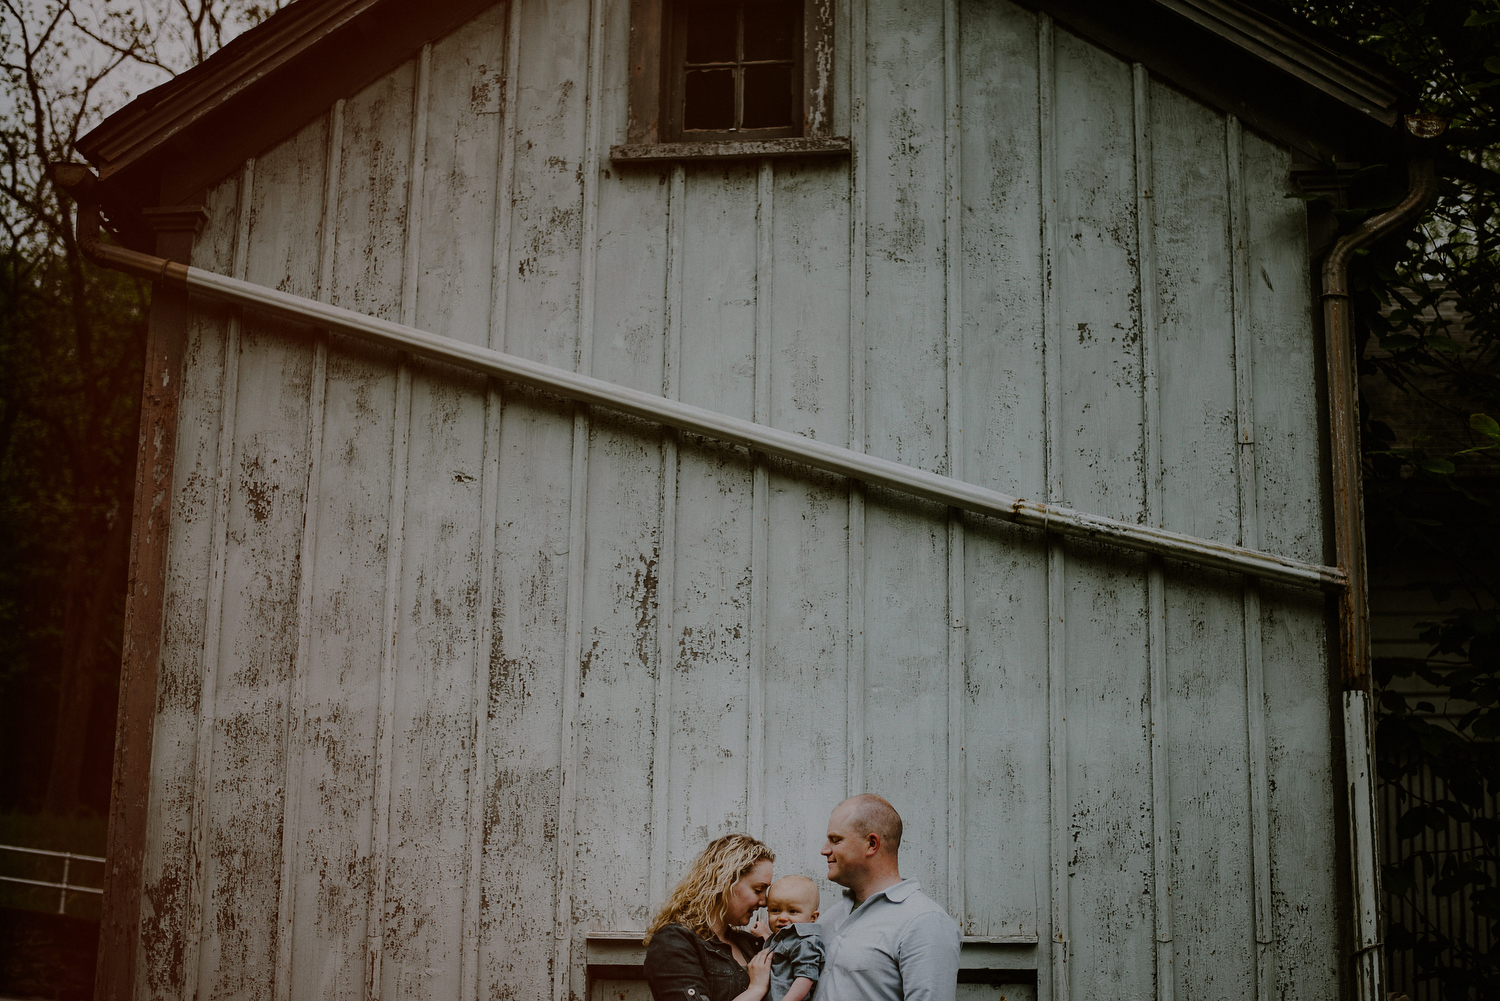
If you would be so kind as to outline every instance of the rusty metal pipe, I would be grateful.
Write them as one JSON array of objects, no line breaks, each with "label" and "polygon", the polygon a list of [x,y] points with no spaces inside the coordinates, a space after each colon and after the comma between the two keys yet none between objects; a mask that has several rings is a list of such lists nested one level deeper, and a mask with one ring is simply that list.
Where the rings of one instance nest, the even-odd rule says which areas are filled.
[{"label": "rusty metal pipe", "polygon": [[53,166],[53,179],[78,205],[75,233],[79,248],[87,259],[96,264],[151,281],[185,289],[186,265],[102,242],[100,206],[96,189],[97,179],[88,167],[76,164],[58,164]]},{"label": "rusty metal pipe", "polygon": [[1322,267],[1322,299],[1328,372],[1332,476],[1337,566],[1347,575],[1348,584],[1339,595],[1342,700],[1353,894],[1355,996],[1362,1001],[1383,1001],[1385,996],[1377,829],[1367,576],[1363,528],[1362,484],[1357,405],[1356,360],[1354,356],[1348,266],[1355,252],[1410,224],[1429,205],[1437,189],[1433,161],[1426,159],[1409,163],[1409,193],[1397,207],[1369,219],[1334,244]]},{"label": "rusty metal pipe", "polygon": [[1322,266],[1322,299],[1328,371],[1332,477],[1337,565],[1348,577],[1350,583],[1339,598],[1344,689],[1366,689],[1369,681],[1369,630],[1365,548],[1363,544],[1363,506],[1357,406],[1356,363],[1353,353],[1352,318],[1347,269],[1355,253],[1412,222],[1429,204],[1437,190],[1433,160],[1414,160],[1409,166],[1410,192],[1396,208],[1370,218],[1335,243]]},{"label": "rusty metal pipe", "polygon": [[79,228],[95,227],[90,236],[80,235],[80,244],[96,263],[207,297],[315,327],[350,334],[381,345],[647,420],[979,514],[1071,537],[1087,539],[1303,588],[1343,590],[1347,576],[1335,568],[1011,496],[987,488],[755,423],[301,297],[101,243],[97,233],[97,208],[79,211]]}]

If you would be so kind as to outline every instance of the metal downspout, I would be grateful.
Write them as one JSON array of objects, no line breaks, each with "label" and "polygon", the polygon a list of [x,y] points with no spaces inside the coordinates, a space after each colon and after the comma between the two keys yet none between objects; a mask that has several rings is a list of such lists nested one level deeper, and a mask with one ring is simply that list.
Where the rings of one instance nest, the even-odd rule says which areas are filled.
[{"label": "metal downspout", "polygon": [[100,237],[101,225],[100,205],[96,190],[97,178],[88,167],[76,164],[58,164],[53,167],[54,182],[78,204],[75,236],[80,250],[91,263],[185,291],[188,287],[188,266],[183,264],[103,242]]},{"label": "metal downspout", "polygon": [[1354,950],[1356,993],[1358,1001],[1385,1001],[1381,909],[1373,761],[1373,729],[1367,569],[1365,552],[1356,378],[1348,268],[1355,252],[1408,225],[1424,211],[1436,193],[1436,178],[1432,159],[1409,162],[1409,193],[1397,207],[1371,218],[1336,242],[1322,265],[1322,300],[1328,375],[1336,565],[1347,574],[1349,584],[1339,594],[1341,675],[1355,930]]}]

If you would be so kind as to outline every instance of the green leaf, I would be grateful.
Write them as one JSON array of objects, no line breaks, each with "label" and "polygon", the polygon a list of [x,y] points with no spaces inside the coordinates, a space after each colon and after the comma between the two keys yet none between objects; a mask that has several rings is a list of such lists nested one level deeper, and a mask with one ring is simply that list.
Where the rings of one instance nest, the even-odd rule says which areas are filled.
[{"label": "green leaf", "polygon": [[1434,831],[1447,831],[1449,826],[1449,816],[1444,810],[1434,806],[1425,808],[1425,816],[1426,826]]},{"label": "green leaf", "polygon": [[1436,805],[1449,817],[1461,824],[1469,823],[1470,813],[1460,804],[1451,800],[1443,800]]},{"label": "green leaf", "polygon": [[1472,430],[1486,435],[1500,445],[1500,423],[1486,414],[1475,414],[1470,417],[1469,424]]},{"label": "green leaf", "polygon": [[1485,69],[1491,73],[1500,74],[1500,55],[1492,56],[1485,60],[1484,65]]},{"label": "green leaf", "polygon": [[1398,896],[1402,896],[1412,893],[1415,888],[1415,882],[1409,874],[1395,867],[1385,867],[1383,874],[1383,880],[1387,892]]},{"label": "green leaf", "polygon": [[1500,712],[1493,710],[1487,710],[1473,722],[1473,732],[1476,737],[1482,739],[1492,739],[1500,736]]},{"label": "green leaf", "polygon": [[1426,826],[1426,808],[1416,807],[1402,814],[1397,821],[1396,830],[1397,836],[1404,839],[1414,837],[1423,831]]},{"label": "green leaf", "polygon": [[1463,24],[1464,27],[1477,27],[1487,25],[1493,23],[1500,22],[1500,13],[1473,10]]},{"label": "green leaf", "polygon": [[1440,897],[1451,895],[1468,887],[1473,881],[1472,876],[1466,873],[1457,873],[1437,880],[1431,886],[1429,892],[1434,896]]},{"label": "green leaf", "polygon": [[1421,460],[1420,467],[1427,472],[1442,475],[1452,474],[1456,468],[1453,463],[1445,459],[1428,457]]},{"label": "green leaf", "polygon": [[1387,943],[1392,948],[1403,950],[1412,948],[1417,940],[1413,933],[1398,921],[1392,920],[1388,926],[1386,937]]}]

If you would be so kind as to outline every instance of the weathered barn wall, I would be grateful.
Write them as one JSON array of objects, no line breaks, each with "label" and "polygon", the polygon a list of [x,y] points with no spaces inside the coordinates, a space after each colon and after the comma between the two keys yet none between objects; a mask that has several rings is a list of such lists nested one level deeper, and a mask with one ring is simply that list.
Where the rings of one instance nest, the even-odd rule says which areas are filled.
[{"label": "weathered barn wall", "polygon": [[[582,996],[587,932],[637,929],[706,838],[744,827],[773,843],[780,871],[815,873],[827,809],[851,789],[887,793],[908,821],[902,866],[962,922],[1038,969],[1036,996],[1329,997],[1338,994],[1332,747],[1322,598],[988,522],[323,335],[199,303],[185,367],[138,989],[140,997],[437,998]],[[213,190],[194,264],[1018,494],[1316,561],[1324,557],[1315,369],[1302,204],[1288,199],[1287,153],[1018,5],[970,0],[840,6],[835,132],[853,136],[854,158],[613,167],[603,153],[625,135],[628,2],[581,0],[496,7],[256,158]]]}]

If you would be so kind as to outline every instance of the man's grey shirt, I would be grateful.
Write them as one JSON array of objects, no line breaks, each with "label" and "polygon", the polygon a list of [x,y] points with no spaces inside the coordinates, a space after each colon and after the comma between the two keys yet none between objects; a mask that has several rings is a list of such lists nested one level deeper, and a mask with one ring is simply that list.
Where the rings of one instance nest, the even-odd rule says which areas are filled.
[{"label": "man's grey shirt", "polygon": [[825,963],[814,1001],[955,1001],[961,935],[957,923],[919,888],[917,881],[908,879],[875,893],[856,907],[849,891],[820,919],[825,943]]}]

